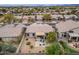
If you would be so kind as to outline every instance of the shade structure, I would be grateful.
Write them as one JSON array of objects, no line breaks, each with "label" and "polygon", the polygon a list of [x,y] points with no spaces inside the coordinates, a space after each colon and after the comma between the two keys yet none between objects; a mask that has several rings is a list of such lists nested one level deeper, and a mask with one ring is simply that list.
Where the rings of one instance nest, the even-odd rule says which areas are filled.
[{"label": "shade structure", "polygon": [[36,36],[42,36],[46,34],[43,32],[36,32]]},{"label": "shade structure", "polygon": [[69,33],[69,36],[74,37],[79,37],[79,34],[77,33]]}]

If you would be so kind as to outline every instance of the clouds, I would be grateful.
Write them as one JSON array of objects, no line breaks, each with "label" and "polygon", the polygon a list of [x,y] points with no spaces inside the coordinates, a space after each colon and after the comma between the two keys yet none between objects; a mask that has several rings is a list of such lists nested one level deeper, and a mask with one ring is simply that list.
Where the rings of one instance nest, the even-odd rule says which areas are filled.
[{"label": "clouds", "polygon": [[79,4],[78,2],[79,2],[78,0],[1,0],[0,3],[1,4],[76,4],[74,3]]}]

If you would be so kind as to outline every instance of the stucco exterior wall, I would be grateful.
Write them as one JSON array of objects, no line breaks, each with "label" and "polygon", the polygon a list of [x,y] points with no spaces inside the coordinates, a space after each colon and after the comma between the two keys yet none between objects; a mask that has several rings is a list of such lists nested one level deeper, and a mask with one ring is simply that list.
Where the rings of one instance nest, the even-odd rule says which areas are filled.
[{"label": "stucco exterior wall", "polygon": [[59,33],[58,37],[59,35],[59,39],[62,39],[62,33]]}]

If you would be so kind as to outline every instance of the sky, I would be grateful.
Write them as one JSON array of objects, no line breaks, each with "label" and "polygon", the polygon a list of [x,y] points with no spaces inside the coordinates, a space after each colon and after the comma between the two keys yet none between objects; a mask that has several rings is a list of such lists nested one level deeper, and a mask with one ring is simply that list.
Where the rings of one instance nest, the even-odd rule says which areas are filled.
[{"label": "sky", "polygon": [[79,4],[79,0],[1,0],[0,3],[1,4]]}]

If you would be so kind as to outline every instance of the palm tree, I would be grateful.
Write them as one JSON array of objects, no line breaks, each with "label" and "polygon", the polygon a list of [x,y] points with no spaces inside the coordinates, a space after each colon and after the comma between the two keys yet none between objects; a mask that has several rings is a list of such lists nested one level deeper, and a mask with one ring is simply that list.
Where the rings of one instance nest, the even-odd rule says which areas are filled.
[{"label": "palm tree", "polygon": [[64,52],[62,48],[61,47],[58,42],[53,42],[51,45],[46,47],[45,52],[47,55],[59,55],[64,54]]},{"label": "palm tree", "polygon": [[46,54],[51,55],[55,55],[66,54],[70,55],[69,54],[71,55],[72,54],[79,54],[79,51],[78,51],[75,49],[69,46],[67,42],[63,41],[57,41],[59,42],[54,41],[53,43],[47,46],[45,50]]}]

